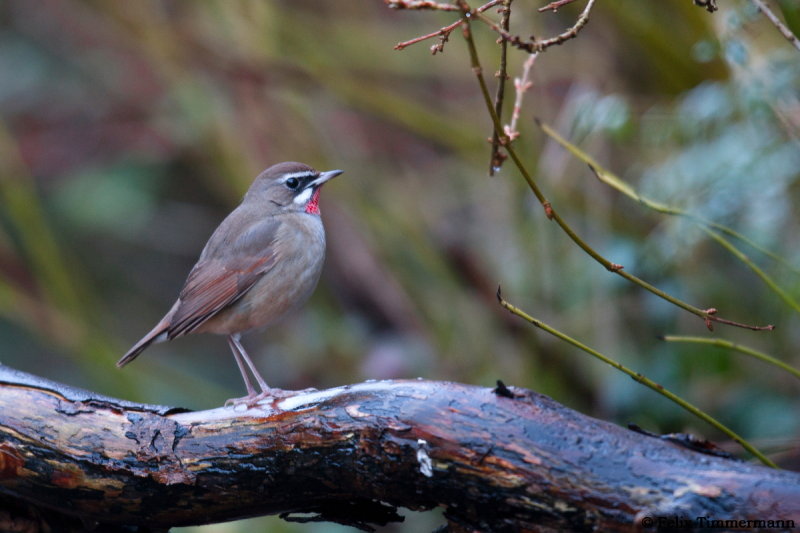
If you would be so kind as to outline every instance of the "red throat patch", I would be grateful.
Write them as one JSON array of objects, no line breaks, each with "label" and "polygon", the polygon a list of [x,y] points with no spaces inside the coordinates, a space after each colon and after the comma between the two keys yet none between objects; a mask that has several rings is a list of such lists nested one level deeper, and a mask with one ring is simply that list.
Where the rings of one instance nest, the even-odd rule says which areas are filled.
[{"label": "red throat patch", "polygon": [[315,189],[310,200],[306,205],[305,210],[306,213],[318,215],[320,214],[319,204],[319,200],[320,196],[321,186]]}]

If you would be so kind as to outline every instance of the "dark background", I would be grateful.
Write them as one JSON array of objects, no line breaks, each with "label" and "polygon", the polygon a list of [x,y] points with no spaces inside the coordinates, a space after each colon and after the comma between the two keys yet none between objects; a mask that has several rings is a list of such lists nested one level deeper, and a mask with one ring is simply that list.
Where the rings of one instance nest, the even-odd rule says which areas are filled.
[{"label": "dark background", "polygon": [[[528,312],[675,390],[779,459],[798,443],[798,380],[758,361],[713,347],[662,343],[658,334],[709,335],[702,321],[611,275],[578,249],[548,220],[510,162],[496,177],[487,177],[490,126],[461,36],[455,31],[442,54],[430,56],[430,40],[397,52],[392,46],[452,22],[455,14],[389,10],[378,1],[38,1],[0,2],[0,363],[124,399],[204,409],[245,392],[224,337],[196,336],[149,348],[133,365],[117,371],[114,362],[166,313],[207,238],[263,167],[295,159],[322,169],[343,168],[346,173],[324,189],[321,206],[328,233],[328,258],[320,287],[303,311],[277,327],[249,335],[244,341],[270,385],[282,388],[328,387],[369,379],[419,376],[492,386],[497,378],[542,392],[577,410],[622,424],[633,422],[656,432],[689,431],[724,442],[724,436],[632,380],[501,310],[493,294],[501,282],[505,296]],[[532,118],[544,119],[644,193],[732,227],[793,264],[799,265],[797,201],[800,172],[800,56],[747,1],[724,1],[713,15],[685,1],[599,1],[586,28],[576,39],[539,56],[521,118],[518,151],[562,216],[596,249],[628,270],[699,307],[716,307],[730,319],[778,326],[771,334],[718,326],[713,335],[740,342],[798,365],[798,314],[739,261],[688,223],[651,212],[597,182],[585,166],[540,133]],[[573,23],[584,1],[541,15],[535,9],[546,2],[516,1],[511,31],[541,37],[557,34]],[[799,272],[743,245],[743,249],[793,298],[800,298]],[[206,527],[203,531],[337,531],[333,525],[290,526],[274,519]],[[497,68],[496,36],[479,24],[474,28],[487,75]],[[799,5],[788,0],[772,4],[798,32]],[[392,530],[421,531],[437,525],[430,512]],[[525,53],[511,51],[509,72],[518,76]]]}]

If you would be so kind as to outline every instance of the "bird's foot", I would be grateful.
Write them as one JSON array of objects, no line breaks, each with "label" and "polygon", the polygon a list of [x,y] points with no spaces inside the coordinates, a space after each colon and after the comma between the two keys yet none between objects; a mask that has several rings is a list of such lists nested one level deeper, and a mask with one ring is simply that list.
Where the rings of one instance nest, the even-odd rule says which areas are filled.
[{"label": "bird's foot", "polygon": [[246,396],[238,398],[227,399],[224,406],[236,408],[243,405],[248,409],[255,407],[262,401],[271,395],[273,389],[268,389],[257,394],[249,394]]},{"label": "bird's foot", "polygon": [[265,403],[273,404],[278,401],[306,392],[315,390],[313,389],[308,389],[304,391],[292,391],[275,388],[266,388],[261,393],[253,394],[249,394],[243,397],[230,399],[225,402],[224,406],[242,409],[238,406],[245,406],[245,409],[253,408]]}]

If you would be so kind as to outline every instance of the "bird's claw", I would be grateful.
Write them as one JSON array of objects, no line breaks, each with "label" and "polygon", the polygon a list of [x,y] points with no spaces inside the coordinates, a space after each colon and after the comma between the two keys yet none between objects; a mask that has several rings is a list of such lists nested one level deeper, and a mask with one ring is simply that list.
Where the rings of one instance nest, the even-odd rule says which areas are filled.
[{"label": "bird's claw", "polygon": [[[272,404],[284,399],[301,394],[316,392],[316,389],[307,389],[299,391],[293,391],[276,388],[268,388],[257,394],[252,394],[239,398],[228,399],[225,403],[225,407],[233,407],[235,410],[238,406],[243,405],[248,409],[256,407],[268,400]],[[260,407],[266,407],[262,405]]]},{"label": "bird's claw", "polygon": [[235,408],[241,405],[245,405],[247,409],[254,408],[263,400],[273,395],[273,389],[269,389],[257,394],[251,394],[243,397],[230,399],[226,400],[224,406],[226,407],[231,407]]}]

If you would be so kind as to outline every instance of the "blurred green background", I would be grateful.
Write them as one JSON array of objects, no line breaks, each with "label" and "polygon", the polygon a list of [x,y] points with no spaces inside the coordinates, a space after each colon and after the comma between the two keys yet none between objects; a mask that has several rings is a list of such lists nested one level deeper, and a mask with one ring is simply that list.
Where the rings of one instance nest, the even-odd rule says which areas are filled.
[{"label": "blurred green background", "polygon": [[[245,393],[224,338],[197,336],[155,346],[122,372],[113,363],[167,312],[207,238],[263,168],[279,161],[300,160],[321,169],[342,168],[347,172],[324,190],[321,207],[328,234],[328,255],[321,285],[304,310],[278,327],[249,335],[244,342],[270,384],[282,388],[329,387],[368,379],[416,377],[491,385],[498,379],[539,391],[590,415],[659,432],[690,431],[720,441],[722,436],[644,387],[501,310],[494,296],[500,282],[509,301],[665,385],[707,410],[790,467],[800,428],[797,379],[748,358],[711,347],[660,343],[662,334],[710,335],[701,321],[610,274],[575,247],[545,215],[510,162],[495,177],[487,177],[490,127],[460,34],[454,33],[443,54],[430,55],[431,40],[394,52],[393,45],[454,21],[453,14],[389,10],[379,1],[145,1],[5,0],[0,12],[0,362],[41,376],[130,400],[204,409]],[[532,118],[542,118],[649,196],[728,225],[800,266],[798,203],[800,196],[800,56],[747,1],[730,0],[713,15],[687,2],[600,1],[584,33],[538,58],[520,122],[519,150],[552,203],[588,243],[627,270],[700,307],[716,307],[729,319],[778,326],[771,334],[717,327],[713,335],[741,342],[800,366],[798,315],[737,260],[689,224],[648,211],[597,182],[585,166],[540,133]],[[516,2],[511,31],[548,37],[572,25],[584,2],[540,15],[535,9],[546,2]],[[207,532],[349,530],[327,525],[293,525],[264,518],[197,529]],[[800,298],[799,271],[742,248],[794,298]],[[495,72],[498,55],[495,34],[474,26],[486,73]],[[385,531],[424,531],[441,522],[436,513],[408,514],[407,523]],[[800,21],[798,2],[786,0],[773,3],[797,34]],[[511,50],[509,74],[518,75],[525,54]]]}]

